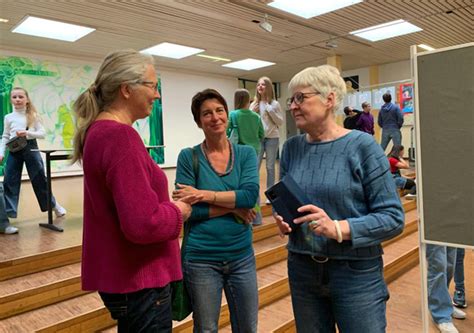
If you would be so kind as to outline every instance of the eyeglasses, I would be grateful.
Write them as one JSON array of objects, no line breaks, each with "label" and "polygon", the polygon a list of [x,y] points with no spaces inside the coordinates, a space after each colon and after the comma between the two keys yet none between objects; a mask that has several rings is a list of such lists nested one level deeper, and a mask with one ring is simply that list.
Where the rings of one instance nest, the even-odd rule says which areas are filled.
[{"label": "eyeglasses", "polygon": [[147,81],[139,80],[135,82],[138,84],[143,85],[156,91],[158,87],[158,83],[156,81],[156,83],[152,81]]},{"label": "eyeglasses", "polygon": [[311,95],[318,95],[321,93],[319,92],[306,92],[308,93],[296,92],[292,97],[287,99],[287,105],[288,109],[291,109],[291,106],[293,102],[297,105],[299,105],[303,103],[305,99]]}]

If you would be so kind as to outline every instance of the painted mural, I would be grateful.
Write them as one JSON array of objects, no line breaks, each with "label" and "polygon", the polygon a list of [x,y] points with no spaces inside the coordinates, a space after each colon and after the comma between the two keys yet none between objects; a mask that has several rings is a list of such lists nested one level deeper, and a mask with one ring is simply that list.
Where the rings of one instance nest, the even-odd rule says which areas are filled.
[{"label": "painted mural", "polygon": [[[0,127],[3,133],[3,124],[4,116],[13,111],[10,102],[10,92],[13,87],[22,87],[27,90],[33,103],[37,108],[46,131],[46,139],[38,141],[40,148],[51,149],[72,148],[73,137],[75,128],[72,106],[77,96],[87,88],[95,78],[97,69],[89,65],[69,64],[63,64],[50,61],[21,57],[0,55]],[[134,127],[138,132],[147,146],[163,145],[162,105],[161,100],[156,100],[151,117],[135,122]],[[71,165],[66,161],[58,161],[52,163],[52,172],[81,170],[77,165]],[[158,163],[164,163],[164,152],[162,147],[151,151],[152,158]],[[161,95],[161,82],[159,78],[158,87]],[[0,174],[3,175],[3,165],[0,165]]]}]

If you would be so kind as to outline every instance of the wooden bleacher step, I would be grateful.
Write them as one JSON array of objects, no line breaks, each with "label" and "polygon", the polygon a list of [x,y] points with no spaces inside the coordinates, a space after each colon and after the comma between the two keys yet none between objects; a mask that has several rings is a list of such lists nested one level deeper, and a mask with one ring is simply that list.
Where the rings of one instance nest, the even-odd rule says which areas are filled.
[{"label": "wooden bleacher step", "polygon": [[81,245],[77,245],[49,251],[17,258],[15,258],[0,262],[0,281],[2,281],[16,277],[43,271],[54,268],[74,263],[80,262],[82,247]]},{"label": "wooden bleacher step", "polygon": [[40,272],[18,277],[0,282],[0,319],[2,319],[48,305],[84,294],[85,292],[81,290],[80,274],[81,264],[76,263]]},{"label": "wooden bleacher step", "polygon": [[[71,332],[82,331],[89,331],[98,330],[115,324],[108,312],[103,306],[97,293],[90,293],[80,297],[76,297],[62,302],[58,298],[50,300],[58,303],[47,306],[43,306],[35,310],[11,317],[5,320],[0,323],[0,332],[5,325],[9,325],[14,321],[20,320],[24,328],[19,331],[29,331],[52,332],[67,330]],[[261,268],[273,265],[275,262],[284,261],[287,254],[285,247],[285,240],[277,236],[278,230],[275,228],[274,223],[268,223],[268,218],[265,218],[264,225],[254,228],[254,234],[260,239],[254,243],[256,253],[257,267]],[[44,317],[45,310],[55,314],[60,309],[64,309],[64,314],[52,316],[56,320],[42,322],[36,319]],[[74,291],[81,292],[79,283],[75,287],[71,287]],[[69,280],[80,278],[76,270],[76,276],[70,276]],[[83,306],[82,302],[93,304],[92,308],[89,306]],[[69,310],[70,306],[74,308],[74,311]]]},{"label": "wooden bleacher step", "polygon": [[[71,267],[80,260],[81,246],[77,245],[21,258],[15,258],[0,263],[0,279],[12,279],[12,281],[5,281],[5,286],[17,279],[23,282],[23,286],[16,290],[10,290],[6,293],[0,295],[0,318],[15,315],[0,323],[0,331],[7,326],[3,326],[4,322],[9,323],[10,319],[21,322],[23,326],[36,322],[35,330],[43,327],[44,332],[60,331],[69,327],[68,332],[85,331],[95,331],[115,324],[95,292],[78,297],[75,296],[85,293],[80,290],[79,277],[78,271],[68,277],[53,279],[49,278],[45,283],[35,282],[34,276],[35,272],[45,269],[53,272],[59,272],[56,267]],[[254,245],[257,256],[257,264],[259,268],[270,267],[276,262],[286,259],[285,240],[281,240],[277,235],[279,230],[271,217],[267,215],[271,213],[271,206],[267,205],[264,209],[264,225],[254,228]],[[71,305],[75,310],[84,309],[78,312],[68,310],[66,315],[58,316],[55,321],[41,324],[38,320],[44,315],[34,314],[37,310],[24,313],[24,315],[32,314],[35,319],[30,320],[17,315],[15,311],[23,312],[32,309],[44,310],[49,305],[53,306],[52,312],[56,311],[54,306],[60,304],[67,310]],[[416,201],[406,201],[402,200],[407,216],[407,228],[409,224],[409,212],[416,207]],[[90,308],[74,304],[77,299],[93,304],[97,301],[96,307]],[[282,280],[275,287],[281,289],[287,288],[287,281]],[[12,305],[16,302],[20,304],[28,304],[27,307],[21,306],[7,306],[7,300]],[[43,262],[39,265],[30,265],[36,261]],[[273,248],[270,244],[278,244]],[[7,307],[17,310],[8,310]],[[286,273],[286,262],[284,269]],[[23,311],[18,309],[23,307]]]},{"label": "wooden bleacher step", "polygon": [[[16,258],[9,261],[12,265],[1,270],[3,275],[6,279],[0,283],[0,320],[11,316],[71,298],[86,293],[81,290],[80,279],[80,267],[81,245],[36,254],[22,258]],[[278,235],[278,230],[271,217],[265,217],[262,226],[254,227],[254,242]],[[281,247],[278,255],[285,251]],[[267,257],[276,254],[266,253]],[[271,262],[271,257],[264,260]]]}]

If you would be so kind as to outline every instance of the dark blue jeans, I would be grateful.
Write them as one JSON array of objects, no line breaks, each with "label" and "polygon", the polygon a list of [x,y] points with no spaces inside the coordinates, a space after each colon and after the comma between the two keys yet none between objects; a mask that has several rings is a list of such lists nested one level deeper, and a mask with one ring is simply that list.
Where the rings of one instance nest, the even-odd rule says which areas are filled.
[{"label": "dark blue jeans", "polygon": [[172,332],[171,292],[170,285],[160,288],[145,289],[135,292],[123,294],[114,294],[99,292],[104,304],[111,314],[112,318],[117,320],[118,329],[117,333],[136,333],[155,332],[159,333],[166,332]]},{"label": "dark blue jeans", "polygon": [[386,303],[389,297],[388,291],[383,276],[383,261],[381,257],[375,259],[361,260],[334,260],[330,259],[324,263],[318,263],[309,255],[298,254],[290,252],[288,259],[288,272],[294,316],[298,333],[334,333],[336,323],[340,332],[361,333],[375,333],[385,332],[386,326]]},{"label": "dark blue jeans", "polygon": [[4,193],[3,182],[0,182],[0,231],[4,231],[10,224],[5,208]]},{"label": "dark blue jeans", "polygon": [[459,291],[465,292],[464,275],[464,265],[465,249],[463,248],[457,248],[456,253],[456,259],[454,271],[454,276],[455,288],[458,292]]},{"label": "dark blue jeans", "polygon": [[[9,153],[6,164],[4,179],[4,191],[6,208],[6,212],[9,217],[16,218],[20,192],[23,164],[26,164],[27,171],[35,194],[41,209],[43,212],[47,211],[47,180],[46,180],[44,164],[39,152],[31,151],[31,149],[39,149],[36,140],[28,140],[27,146],[21,151],[14,153]],[[56,204],[55,198],[52,195],[51,200],[52,207],[54,208]]]}]

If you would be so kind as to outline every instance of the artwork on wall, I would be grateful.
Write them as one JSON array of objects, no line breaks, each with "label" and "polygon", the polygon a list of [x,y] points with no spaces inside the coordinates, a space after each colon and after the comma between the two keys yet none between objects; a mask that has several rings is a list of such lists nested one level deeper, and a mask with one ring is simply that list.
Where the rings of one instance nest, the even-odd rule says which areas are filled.
[{"label": "artwork on wall", "polygon": [[[89,65],[67,64],[62,64],[49,61],[23,57],[9,56],[0,56],[0,127],[3,133],[3,122],[4,116],[12,111],[10,100],[10,92],[13,87],[22,87],[26,89],[41,118],[46,131],[46,138],[40,142],[40,148],[72,148],[72,141],[75,127],[72,107],[75,100],[79,94],[89,87],[95,78],[97,69]],[[163,145],[162,99],[155,101],[151,117],[135,122],[134,127],[138,132],[146,145]],[[78,166],[70,166],[67,161],[52,162],[52,172],[78,170]],[[152,151],[152,157],[158,163],[164,163],[164,152],[163,147]],[[161,82],[159,78],[158,87],[161,96]],[[3,168],[0,166],[0,174],[3,174]]]},{"label": "artwork on wall", "polygon": [[400,107],[403,113],[412,113],[413,111],[413,85],[414,84],[411,83],[407,84],[401,84],[399,88],[400,98]]},{"label": "artwork on wall", "polygon": [[392,103],[395,103],[397,99],[396,89],[395,86],[389,86],[378,89],[373,89],[372,92],[373,99],[372,104],[372,108],[376,109],[380,109],[384,103],[382,96],[386,93],[390,93],[392,97]]}]

